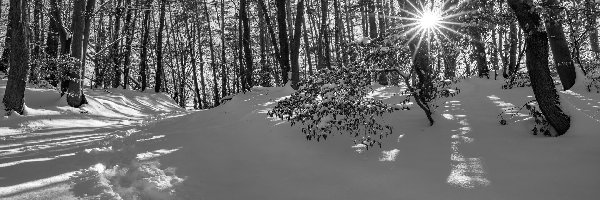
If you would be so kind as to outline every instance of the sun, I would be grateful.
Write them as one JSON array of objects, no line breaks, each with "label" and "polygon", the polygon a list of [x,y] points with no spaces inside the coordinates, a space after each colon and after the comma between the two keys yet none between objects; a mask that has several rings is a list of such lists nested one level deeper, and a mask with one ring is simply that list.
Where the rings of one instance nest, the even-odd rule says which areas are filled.
[{"label": "sun", "polygon": [[421,28],[430,30],[439,26],[442,20],[442,19],[441,15],[435,12],[431,11],[425,11],[418,19],[419,26],[421,27]]}]

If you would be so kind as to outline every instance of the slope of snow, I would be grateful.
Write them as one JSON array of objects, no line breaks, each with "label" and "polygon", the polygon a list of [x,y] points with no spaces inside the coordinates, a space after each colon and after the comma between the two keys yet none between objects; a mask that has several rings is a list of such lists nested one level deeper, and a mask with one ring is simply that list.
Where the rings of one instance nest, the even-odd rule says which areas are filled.
[{"label": "slope of snow", "polygon": [[[190,113],[182,109],[165,94],[143,93],[119,89],[101,90],[94,90],[86,89],[85,93],[89,104],[85,105],[80,108],[72,108],[67,105],[65,99],[60,97],[59,92],[53,90],[28,87],[25,93],[25,111],[23,115],[13,113],[7,117],[3,111],[0,117],[0,198],[22,193],[26,191],[34,192],[41,191],[46,195],[59,195],[51,198],[59,199],[70,198],[62,191],[55,188],[64,188],[66,182],[74,172],[97,163],[103,155],[98,155],[103,153],[112,152],[112,146],[101,146],[116,135],[141,135],[141,143],[149,143],[156,139],[151,136],[144,138],[145,133],[139,130],[157,121],[171,118]],[[0,97],[4,96],[6,85],[6,79],[0,79]],[[30,192],[13,198],[31,198]],[[0,109],[5,110],[2,103]]]},{"label": "slope of snow", "polygon": [[[422,111],[416,107],[386,115],[384,121],[394,126],[394,135],[385,139],[383,147],[366,149],[364,145],[354,145],[350,136],[336,133],[322,142],[307,141],[298,126],[291,126],[287,122],[268,117],[266,113],[280,100],[286,98],[294,91],[290,88],[255,88],[250,92],[234,96],[225,104],[210,110],[205,110],[140,126],[134,122],[117,129],[120,135],[141,135],[128,149],[137,153],[138,160],[158,159],[165,168],[177,170],[178,183],[170,186],[176,188],[174,199],[518,199],[596,199],[600,194],[600,151],[597,145],[600,141],[600,122],[597,115],[600,97],[575,88],[571,91],[561,92],[562,105],[572,117],[572,127],[566,135],[556,138],[531,135],[533,120],[524,111],[511,116],[505,115],[508,125],[500,125],[500,112],[511,113],[533,98],[531,88],[501,90],[502,80],[466,79],[455,86],[462,90],[458,95],[440,100],[435,116],[436,124],[430,127]],[[44,168],[51,174],[58,175],[107,163],[120,153],[108,144],[94,149],[82,147],[79,152],[89,151],[93,161],[79,154],[46,160],[28,162],[24,159],[8,160],[21,162],[0,170],[0,196],[13,185],[21,183],[26,179],[46,180],[38,174],[4,175],[14,173],[17,166],[31,170]],[[151,106],[140,105],[138,99],[161,99],[157,95],[121,92],[125,97],[99,95],[86,111],[98,117],[90,118],[112,126],[126,119],[145,120],[146,113],[153,113]],[[103,136],[102,129],[77,127],[64,139],[42,138],[29,144],[26,140],[0,144],[2,149],[40,148],[38,144],[57,145],[65,139],[75,144]],[[399,104],[405,97],[398,94],[403,88],[376,86],[376,90],[369,95],[391,104]],[[64,185],[24,191],[8,197],[15,199],[23,198],[36,199],[33,194],[60,194],[62,199],[73,198],[72,194],[64,193]],[[27,104],[30,108],[61,112],[79,116],[78,111],[61,110],[56,107],[37,108]],[[36,116],[9,117],[0,122],[25,120]],[[155,112],[181,113],[174,108]],[[161,101],[166,109],[172,104]],[[26,163],[44,163],[36,167]],[[21,177],[20,181],[12,181],[16,177]],[[11,151],[1,151],[7,156]]]},{"label": "slope of snow", "polygon": [[[535,199],[595,199],[600,193],[596,188],[600,186],[600,149],[596,147],[600,140],[599,130],[600,123],[591,119],[581,112],[572,112],[573,128],[566,136],[555,138],[533,136],[529,130],[534,126],[531,118],[524,113],[511,118],[505,126],[500,125],[498,115],[503,110],[513,110],[533,98],[531,88],[521,88],[510,90],[500,90],[501,81],[468,79],[457,85],[462,91],[459,95],[442,100],[436,115],[436,125],[429,127],[421,110],[400,111],[387,116],[386,121],[394,125],[394,137],[387,138],[383,148],[365,150],[363,146],[353,145],[352,139],[346,135],[335,135],[322,142],[306,141],[298,126],[290,127],[289,123],[272,118],[268,118],[265,114],[278,99],[285,98],[291,92],[276,88],[261,88],[245,94],[236,96],[228,103],[218,108],[200,112],[173,121],[158,124],[148,131],[167,134],[163,145],[180,146],[180,150],[161,158],[161,163],[178,169],[178,174],[187,178],[178,189],[178,199]],[[376,96],[390,103],[401,101],[403,97],[391,94],[399,88],[386,87],[378,90]],[[579,99],[572,99],[573,104],[581,103]]]}]

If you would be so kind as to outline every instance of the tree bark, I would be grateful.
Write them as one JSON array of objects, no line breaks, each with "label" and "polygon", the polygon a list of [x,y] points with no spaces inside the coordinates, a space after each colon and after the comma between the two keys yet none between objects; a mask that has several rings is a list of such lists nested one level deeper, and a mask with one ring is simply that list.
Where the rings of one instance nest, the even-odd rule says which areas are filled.
[{"label": "tree bark", "polygon": [[168,2],[167,0],[161,0],[160,17],[159,27],[157,35],[156,44],[156,60],[157,58],[156,65],[155,89],[156,93],[163,91],[162,79],[164,70],[163,67],[163,31],[165,26],[166,10],[166,6]]},{"label": "tree bark", "polygon": [[304,20],[303,15],[304,17],[304,0],[300,0],[297,5],[297,10],[296,14],[297,14],[295,21],[295,27],[293,39],[291,47],[291,71],[292,75],[291,80],[291,85],[293,89],[298,89],[299,85],[298,84],[300,80],[299,61],[300,42],[302,31],[301,33],[302,24]]},{"label": "tree bark", "polygon": [[120,53],[119,44],[121,23],[122,4],[122,0],[117,0],[115,20],[114,21],[113,38],[112,53],[111,55],[113,67],[113,76],[114,74],[113,80],[112,87],[115,88],[119,87],[121,84],[121,80],[122,72],[120,60]]},{"label": "tree bark", "polygon": [[72,32],[73,32],[71,48],[71,57],[75,59],[76,64],[74,65],[74,69],[70,69],[68,73],[70,80],[68,83],[67,96],[67,102],[69,106],[77,108],[81,106],[84,102],[82,87],[83,77],[81,76],[84,65],[82,62],[84,54],[83,46],[85,42],[84,40],[85,22],[85,18],[86,0],[74,0],[73,11],[71,27]]},{"label": "tree bark", "polygon": [[286,16],[285,1],[276,1],[277,13],[278,26],[279,30],[278,35],[279,33],[280,56],[282,83],[285,85],[288,81],[288,73],[290,70],[288,39],[287,32],[286,20]]},{"label": "tree bark", "polygon": [[131,66],[131,61],[132,45],[134,37],[134,32],[137,19],[133,19],[133,23],[132,21],[133,15],[133,11],[132,4],[131,0],[126,0],[127,12],[125,23],[125,29],[124,31],[126,35],[127,33],[126,44],[126,48],[123,56],[124,58],[124,69],[123,73],[124,77],[126,77],[124,80],[123,89],[127,89],[127,88],[129,84],[129,78],[130,74],[129,74]]},{"label": "tree bark", "polygon": [[224,18],[225,12],[225,1],[221,0],[221,81],[222,89],[221,93],[223,97],[228,95],[228,89],[226,67],[226,52],[225,39],[226,41],[225,34],[225,16]]},{"label": "tree bark", "polygon": [[518,68],[517,63],[517,56],[518,44],[519,38],[518,40],[517,22],[514,22],[510,24],[509,35],[510,40],[509,61],[509,66],[508,75],[511,76],[516,72]]},{"label": "tree bark", "polygon": [[319,59],[319,65],[317,66],[317,70],[324,69],[331,69],[330,41],[328,27],[328,0],[321,0],[321,21],[320,40],[321,40],[319,44],[321,46],[320,50]]},{"label": "tree bark", "polygon": [[557,71],[564,90],[570,89],[575,83],[576,76],[574,64],[570,54],[570,50],[568,42],[564,33],[563,27],[560,20],[562,15],[560,6],[557,0],[546,0],[545,5],[548,9],[548,16],[545,23],[550,45],[552,52]]},{"label": "tree bark", "polygon": [[10,47],[10,51],[8,53],[8,65],[10,66],[9,77],[3,99],[3,103],[7,111],[14,111],[22,115],[24,111],[24,95],[27,78],[27,74],[30,62],[30,56],[29,41],[27,27],[28,26],[26,9],[28,4],[23,0],[10,0],[8,29],[10,34],[8,39]]},{"label": "tree bark", "polygon": [[247,14],[247,4],[246,0],[240,0],[240,16],[242,20],[243,36],[242,42],[244,47],[245,69],[245,81],[247,85],[246,91],[249,91],[253,86],[253,61],[251,45],[250,30],[249,20]]},{"label": "tree bark", "polygon": [[508,2],[517,17],[520,26],[526,34],[526,53],[527,59],[526,63],[532,86],[535,97],[542,112],[548,121],[554,128],[557,132],[557,135],[564,135],[570,127],[570,117],[563,112],[560,106],[560,101],[555,89],[548,65],[548,59],[549,53],[547,33],[542,28],[542,21],[538,13],[536,13],[531,5],[521,0],[508,0]]}]

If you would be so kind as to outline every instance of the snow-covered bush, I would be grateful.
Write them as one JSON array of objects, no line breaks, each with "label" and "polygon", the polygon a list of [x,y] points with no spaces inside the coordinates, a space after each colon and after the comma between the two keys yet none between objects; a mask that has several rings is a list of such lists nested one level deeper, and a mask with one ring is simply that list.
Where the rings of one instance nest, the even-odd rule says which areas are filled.
[{"label": "snow-covered bush", "polygon": [[[392,34],[388,36],[375,39],[363,38],[354,42],[343,45],[338,66],[332,69],[321,70],[316,75],[301,82],[299,89],[288,98],[279,102],[268,114],[289,121],[291,125],[300,124],[306,125],[301,129],[308,140],[317,140],[326,139],[334,132],[347,133],[356,138],[355,143],[371,147],[375,145],[381,146],[381,139],[392,133],[392,127],[384,123],[383,114],[392,112],[396,110],[403,110],[367,96],[372,90],[372,83],[375,79],[374,76],[384,72],[401,80],[408,89],[408,94],[425,112],[429,120],[433,124],[432,113],[438,107],[435,103],[438,98],[452,96],[459,92],[458,88],[450,89],[451,81],[447,81],[438,76],[432,75],[425,80],[421,80],[415,75],[415,69],[412,64],[410,48],[406,47],[406,37],[398,34]],[[429,81],[430,84],[423,84]]]},{"label": "snow-covered bush", "polygon": [[369,70],[357,66],[338,68],[319,72],[317,76],[301,82],[299,89],[288,98],[279,102],[268,114],[289,121],[292,125],[299,124],[305,125],[302,130],[308,140],[326,140],[333,132],[346,133],[356,138],[355,143],[371,147],[375,145],[381,146],[381,139],[392,133],[392,127],[381,123],[383,114],[393,112],[394,108],[378,100],[366,97],[371,91],[370,75]]}]

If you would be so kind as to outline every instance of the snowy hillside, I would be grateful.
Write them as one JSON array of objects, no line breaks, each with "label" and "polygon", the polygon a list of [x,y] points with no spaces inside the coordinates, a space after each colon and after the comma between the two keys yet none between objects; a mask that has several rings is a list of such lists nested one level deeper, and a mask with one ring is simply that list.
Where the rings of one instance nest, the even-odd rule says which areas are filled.
[{"label": "snowy hillside", "polygon": [[[97,150],[102,148],[103,142],[108,141],[116,135],[125,135],[134,133],[143,137],[144,133],[140,133],[140,129],[157,121],[182,115],[188,112],[180,108],[171,98],[164,94],[144,93],[117,89],[105,90],[86,90],[88,104],[77,110],[68,106],[65,99],[60,97],[59,92],[51,89],[39,89],[28,87],[25,93],[25,100],[26,108],[23,117],[16,113],[0,118],[0,197],[12,196],[17,199],[26,197],[13,195],[58,185],[61,189],[69,188],[64,184],[75,171],[86,168],[99,162],[94,155]],[[1,79],[0,84],[0,96],[3,96],[6,85],[6,79]],[[26,198],[36,197],[30,195]],[[4,110],[1,104],[0,110]]]},{"label": "snowy hillside", "polygon": [[[153,199],[168,199],[595,199],[600,193],[596,188],[600,185],[600,149],[596,147],[600,140],[600,96],[579,90],[562,92],[563,102],[573,118],[572,129],[564,136],[555,138],[531,135],[533,122],[526,112],[507,118],[507,125],[500,125],[498,116],[504,109],[508,112],[532,99],[531,88],[500,90],[501,81],[474,78],[465,80],[455,85],[462,90],[459,95],[441,100],[436,117],[436,124],[430,128],[421,110],[417,109],[396,112],[385,117],[386,121],[394,126],[394,135],[385,139],[383,147],[367,149],[359,145],[354,145],[348,135],[336,135],[320,142],[306,140],[299,127],[270,117],[265,113],[280,100],[293,92],[290,88],[254,88],[252,92],[237,95],[226,104],[214,109],[195,112],[181,117],[149,122],[159,118],[168,118],[183,112],[173,103],[158,95],[113,91],[109,97],[96,98],[93,92],[88,92],[92,103],[83,109],[90,113],[84,114],[71,110],[62,110],[59,103],[40,107],[28,99],[28,116],[2,119],[3,135],[0,195],[12,199],[26,198],[43,199],[35,196],[41,194],[72,199],[77,193],[63,180],[75,170],[89,168],[104,172],[113,158],[124,153],[117,151],[81,156],[70,156],[85,149],[85,143],[117,131],[131,131],[131,138],[140,133],[144,137],[130,146],[138,158],[146,156],[160,163],[164,178],[169,176],[168,168],[181,179],[167,179],[178,183],[169,186],[175,189],[171,196],[149,195]],[[378,86],[372,96],[388,103],[399,103],[404,97],[398,95],[400,88]],[[68,112],[60,116],[68,121],[81,120],[81,123],[68,123],[57,128],[45,121],[58,121],[49,114],[35,113]],[[47,127],[23,132],[31,124],[46,124]],[[31,148],[59,150],[49,156]],[[156,104],[163,105],[156,110],[149,109]],[[118,193],[115,185],[106,184]],[[104,149],[112,148],[111,143],[107,143]]]}]

